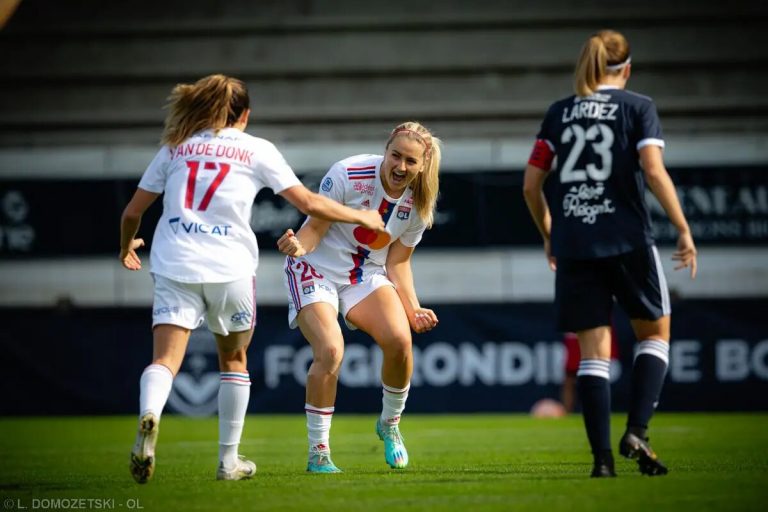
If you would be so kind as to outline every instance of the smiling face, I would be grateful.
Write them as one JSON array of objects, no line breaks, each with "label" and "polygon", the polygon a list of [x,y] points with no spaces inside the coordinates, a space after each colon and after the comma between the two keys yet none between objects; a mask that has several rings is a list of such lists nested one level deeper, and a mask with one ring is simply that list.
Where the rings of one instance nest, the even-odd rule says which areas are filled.
[{"label": "smiling face", "polygon": [[381,166],[380,175],[385,192],[392,198],[399,198],[408,187],[424,169],[424,160],[425,146],[423,142],[410,138],[406,134],[395,136],[387,148],[385,156]]}]

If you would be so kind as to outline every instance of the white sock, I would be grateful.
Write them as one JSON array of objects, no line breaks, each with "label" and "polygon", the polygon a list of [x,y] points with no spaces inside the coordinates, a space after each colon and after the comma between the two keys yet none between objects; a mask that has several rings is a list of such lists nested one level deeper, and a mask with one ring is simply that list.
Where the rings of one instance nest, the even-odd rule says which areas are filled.
[{"label": "white sock", "polygon": [[404,410],[410,387],[410,382],[405,388],[401,389],[395,388],[382,383],[383,388],[382,411],[380,418],[383,425],[399,425],[400,417]]},{"label": "white sock", "polygon": [[151,364],[145,368],[140,379],[140,417],[149,412],[156,415],[159,419],[166,403],[172,387],[173,381],[173,375],[170,369],[163,365],[159,364]]},{"label": "white sock", "polygon": [[310,452],[314,449],[325,451],[330,451],[329,438],[332,419],[335,407],[317,407],[305,402],[305,409],[307,420],[307,424],[309,447]]},{"label": "white sock", "polygon": [[220,377],[220,386],[218,395],[219,421],[219,461],[224,468],[231,469],[237,465],[238,449],[240,442],[246,413],[249,401],[251,383],[248,373],[232,372],[221,372]]}]

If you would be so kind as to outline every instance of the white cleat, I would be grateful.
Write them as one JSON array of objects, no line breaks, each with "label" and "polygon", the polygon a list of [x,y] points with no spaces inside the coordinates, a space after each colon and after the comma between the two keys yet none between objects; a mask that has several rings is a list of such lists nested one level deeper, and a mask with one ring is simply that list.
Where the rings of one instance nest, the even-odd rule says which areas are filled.
[{"label": "white cleat", "polygon": [[254,461],[246,460],[244,456],[239,455],[235,467],[231,469],[225,469],[220,461],[216,476],[217,480],[239,480],[252,478],[255,474],[257,469]]},{"label": "white cleat", "polygon": [[159,420],[155,414],[150,412],[145,414],[140,418],[136,441],[132,450],[129,467],[132,475],[136,482],[141,484],[145,483],[152,477],[155,466],[155,450],[159,429]]}]

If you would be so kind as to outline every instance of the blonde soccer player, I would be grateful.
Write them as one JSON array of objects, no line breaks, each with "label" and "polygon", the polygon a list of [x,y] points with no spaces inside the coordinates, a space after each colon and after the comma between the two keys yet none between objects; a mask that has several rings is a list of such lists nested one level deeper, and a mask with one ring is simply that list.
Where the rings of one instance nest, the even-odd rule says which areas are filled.
[{"label": "blonde soccer player", "polygon": [[[680,268],[690,268],[691,277],[696,277],[696,248],[672,182],[663,163],[662,150],[665,144],[655,104],[650,98],[624,89],[631,74],[630,46],[622,33],[606,29],[590,36],[584,44],[575,70],[575,94],[553,103],[546,114],[525,171],[524,193],[528,208],[542,236],[550,267],[556,271],[555,300],[559,330],[577,334],[580,352],[577,381],[586,431],[593,455],[592,477],[616,477],[610,441],[610,398],[611,312],[615,300],[629,316],[638,342],[631,378],[632,384],[627,428],[619,444],[620,454],[637,460],[641,474],[664,475],[668,470],[648,444],[647,428],[660,395],[668,363],[671,309],[668,288],[654,240],[644,196],[646,183],[680,233],[673,258]],[[546,178],[554,181],[549,204],[542,191]]]},{"label": "blonde soccer player", "polygon": [[320,193],[339,203],[355,208],[377,208],[386,225],[386,232],[376,233],[367,228],[335,223],[310,216],[295,235],[290,229],[278,241],[279,249],[286,254],[285,281],[289,298],[289,326],[298,327],[312,348],[313,360],[308,372],[305,405],[309,446],[307,472],[334,473],[340,471],[331,460],[329,437],[344,347],[342,332],[337,318],[340,313],[347,325],[368,333],[382,350],[382,411],[375,424],[375,432],[384,443],[385,462],[392,468],[405,468],[410,460],[398,425],[409,393],[413,362],[411,329],[419,334],[433,329],[438,323],[436,313],[420,305],[415,290],[411,265],[411,257],[425,230],[432,225],[439,185],[440,141],[418,122],[408,122],[395,127],[386,142],[384,155],[355,155],[335,163],[321,182]]}]

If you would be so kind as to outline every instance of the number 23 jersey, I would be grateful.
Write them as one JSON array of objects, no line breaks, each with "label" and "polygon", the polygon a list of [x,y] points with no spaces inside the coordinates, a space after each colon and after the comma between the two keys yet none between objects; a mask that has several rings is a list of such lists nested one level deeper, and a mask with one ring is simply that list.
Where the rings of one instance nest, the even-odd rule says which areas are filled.
[{"label": "number 23 jersey", "polygon": [[384,156],[363,154],[349,157],[333,165],[321,182],[319,193],[347,206],[357,209],[377,209],[385,222],[387,234],[377,233],[357,225],[344,223],[333,223],[315,250],[302,257],[325,277],[333,282],[341,284],[358,284],[374,273],[383,273],[389,247],[396,239],[410,248],[419,244],[426,227],[414,206],[411,188],[406,188],[400,198],[388,197],[381,183],[380,168]]},{"label": "number 23 jersey", "polygon": [[552,216],[552,252],[554,256],[579,259],[599,258],[625,253],[654,243],[649,214],[644,200],[645,182],[639,159],[639,150],[646,145],[664,146],[662,129],[654,103],[650,98],[617,88],[601,86],[593,95],[586,97],[572,96],[554,103],[547,112],[537,139],[544,142],[556,157],[556,164],[545,188]]},{"label": "number 23 jersey", "polygon": [[232,127],[217,131],[207,130],[195,134],[175,148],[165,146],[159,151],[142,176],[139,188],[156,193],[164,193],[162,214],[155,229],[150,256],[152,272],[180,282],[195,283],[231,282],[255,274],[258,263],[258,247],[255,235],[250,225],[251,212],[255,197],[261,188],[270,188],[276,193],[301,183],[276,147],[268,141],[254,137]]}]

